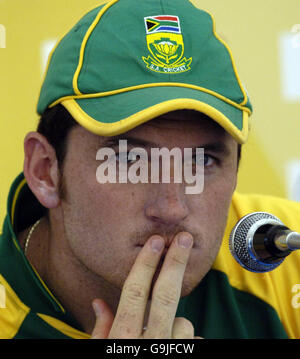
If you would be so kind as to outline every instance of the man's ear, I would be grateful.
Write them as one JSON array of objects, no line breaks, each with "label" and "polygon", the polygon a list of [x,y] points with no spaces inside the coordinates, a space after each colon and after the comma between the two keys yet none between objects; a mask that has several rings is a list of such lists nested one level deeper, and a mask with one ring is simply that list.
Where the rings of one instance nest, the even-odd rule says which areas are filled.
[{"label": "man's ear", "polygon": [[44,136],[37,132],[29,132],[24,139],[24,150],[25,154],[24,167],[24,174],[29,187],[41,204],[47,208],[55,208],[60,204],[59,191],[59,177],[60,175],[55,150],[48,142]]}]

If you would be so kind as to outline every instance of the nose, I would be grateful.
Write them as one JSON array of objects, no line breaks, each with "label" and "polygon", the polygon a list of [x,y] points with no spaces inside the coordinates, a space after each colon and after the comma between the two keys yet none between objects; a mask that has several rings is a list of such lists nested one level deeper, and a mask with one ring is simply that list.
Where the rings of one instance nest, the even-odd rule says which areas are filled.
[{"label": "nose", "polygon": [[170,227],[176,226],[180,224],[187,217],[189,213],[189,209],[187,205],[185,195],[181,185],[172,183],[174,184],[155,184],[155,192],[151,194],[149,201],[145,205],[145,214],[148,219],[152,221],[156,224],[164,225]]}]

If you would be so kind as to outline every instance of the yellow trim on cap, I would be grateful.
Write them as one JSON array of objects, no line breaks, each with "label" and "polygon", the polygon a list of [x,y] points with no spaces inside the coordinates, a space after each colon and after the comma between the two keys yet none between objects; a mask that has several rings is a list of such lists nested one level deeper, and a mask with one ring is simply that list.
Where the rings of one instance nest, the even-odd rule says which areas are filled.
[{"label": "yellow trim on cap", "polygon": [[90,339],[91,336],[88,334],[80,331],[55,318],[44,314],[37,313],[37,315],[51,326],[55,328],[59,331],[68,336],[74,339]]},{"label": "yellow trim on cap", "polygon": [[91,132],[103,136],[114,136],[128,131],[135,127],[163,114],[172,111],[185,109],[194,110],[201,112],[212,118],[214,120],[235,138],[241,144],[245,143],[248,135],[248,113],[243,110],[243,127],[242,131],[238,130],[226,116],[208,104],[192,99],[178,99],[166,101],[138,112],[126,118],[114,123],[104,123],[97,121],[84,112],[74,99],[65,100],[61,103],[70,113],[75,118],[78,123]]},{"label": "yellow trim on cap", "polygon": [[101,9],[92,23],[88,29],[83,39],[80,50],[79,59],[78,65],[73,77],[73,89],[76,95],[81,95],[81,93],[78,87],[78,78],[83,64],[85,48],[88,40],[91,34],[97,25],[100,20],[102,16],[107,10],[109,8],[119,0],[112,0],[112,1],[108,3]]},{"label": "yellow trim on cap", "polygon": [[251,115],[251,110],[236,103],[220,94],[205,88],[194,85],[183,83],[176,83],[162,82],[160,83],[151,83],[133,86],[119,89],[115,90],[97,93],[76,95],[70,95],[60,98],[51,104],[48,108],[51,108],[58,104],[68,100],[75,99],[81,99],[92,98],[105,97],[131,91],[148,88],[157,87],[178,87],[187,88],[203,92],[211,95],[239,109],[239,110],[248,112],[249,115]]},{"label": "yellow trim on cap", "polygon": [[213,33],[214,35],[217,39],[219,41],[223,44],[229,53],[231,60],[233,68],[237,81],[242,92],[244,97],[243,101],[240,104],[241,106],[246,105],[248,101],[248,97],[246,92],[245,89],[244,89],[237,71],[237,69],[232,52],[230,48],[226,42],[216,33],[216,29],[215,20],[212,14],[206,10],[205,10],[210,16],[212,20],[213,24]]}]

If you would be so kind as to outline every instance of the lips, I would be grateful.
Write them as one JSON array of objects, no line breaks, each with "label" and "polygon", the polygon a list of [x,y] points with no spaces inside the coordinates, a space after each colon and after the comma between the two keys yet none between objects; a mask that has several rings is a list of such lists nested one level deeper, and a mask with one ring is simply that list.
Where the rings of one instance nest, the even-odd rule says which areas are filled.
[{"label": "lips", "polygon": [[[160,236],[162,235],[158,235],[163,238],[165,242],[165,249],[168,249],[171,245],[172,242],[175,237],[174,235],[172,238],[169,238],[165,239],[167,238]],[[144,241],[140,242],[136,245],[139,247],[143,247],[149,239],[150,237],[149,237]],[[156,235],[152,235],[151,237],[154,236]]]},{"label": "lips", "polygon": [[[140,239],[136,245],[138,247],[143,247],[150,238],[153,237],[158,236],[164,239],[165,243],[165,248],[164,246],[163,254],[166,254],[168,250],[171,246],[173,241],[175,238],[180,232],[176,232],[176,234],[167,235],[165,234],[159,234],[157,233],[146,236],[142,238],[140,236],[139,240]],[[197,246],[195,242],[193,244],[193,248],[196,248]],[[183,232],[182,230],[181,232]]]},{"label": "lips", "polygon": [[[162,255],[164,258],[167,253],[170,247],[169,245],[167,246],[165,246],[162,253]],[[137,245],[135,246],[141,249],[144,247],[144,244],[139,244]]]},{"label": "lips", "polygon": [[[164,255],[168,250],[170,247],[171,246],[165,246],[163,252]],[[138,247],[143,248],[145,244],[137,244],[136,247]]]}]

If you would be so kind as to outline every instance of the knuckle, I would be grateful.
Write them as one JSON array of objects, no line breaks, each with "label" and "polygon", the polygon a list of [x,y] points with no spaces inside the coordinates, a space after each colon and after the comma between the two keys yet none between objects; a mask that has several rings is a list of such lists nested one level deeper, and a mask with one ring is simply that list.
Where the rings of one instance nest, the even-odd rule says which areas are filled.
[{"label": "knuckle", "polygon": [[163,306],[171,306],[178,303],[179,294],[177,288],[173,287],[166,287],[164,288],[157,288],[157,290],[155,292],[155,297],[158,302]]},{"label": "knuckle", "polygon": [[141,264],[146,270],[152,272],[156,269],[157,265],[154,261],[153,263],[152,257],[151,259],[145,258],[143,262]]},{"label": "knuckle", "polygon": [[170,255],[170,260],[176,265],[178,265],[182,267],[185,267],[187,263],[187,259],[185,255],[184,257],[181,253],[174,253]]},{"label": "knuckle", "polygon": [[145,290],[140,284],[134,283],[128,283],[124,285],[124,289],[123,289],[126,296],[127,300],[133,303],[142,302],[142,301],[147,299],[147,294]]}]

